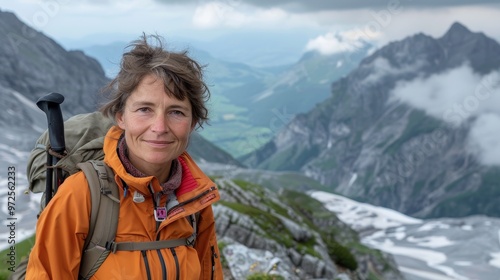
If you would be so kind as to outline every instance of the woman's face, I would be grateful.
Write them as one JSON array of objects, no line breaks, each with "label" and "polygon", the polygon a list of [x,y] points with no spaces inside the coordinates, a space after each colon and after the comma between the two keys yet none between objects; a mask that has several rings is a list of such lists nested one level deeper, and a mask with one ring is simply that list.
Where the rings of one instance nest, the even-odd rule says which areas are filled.
[{"label": "woman's face", "polygon": [[168,176],[171,162],[186,150],[190,136],[195,124],[192,117],[192,109],[188,98],[182,101],[170,96],[165,92],[165,88],[162,80],[151,74],[144,77],[137,87],[127,99],[122,113],[118,113],[116,117],[117,124],[125,131],[125,137],[128,149],[129,160],[139,170],[147,175],[152,175],[167,180],[162,176]]}]

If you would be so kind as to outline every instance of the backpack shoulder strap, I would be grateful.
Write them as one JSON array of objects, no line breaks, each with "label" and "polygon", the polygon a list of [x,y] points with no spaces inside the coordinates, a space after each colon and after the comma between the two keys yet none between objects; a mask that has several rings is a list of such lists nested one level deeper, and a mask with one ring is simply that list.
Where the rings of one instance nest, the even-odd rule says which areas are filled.
[{"label": "backpack shoulder strap", "polygon": [[194,247],[194,244],[195,246],[198,230],[198,225],[200,214],[199,210],[198,212],[195,213],[189,216],[188,221],[189,219],[193,228],[193,234],[189,237],[187,238],[187,242],[189,245]]},{"label": "backpack shoulder strap", "polygon": [[91,196],[91,211],[88,236],[85,241],[80,267],[80,277],[84,279],[88,279],[94,274],[110,253],[110,251],[106,249],[108,241],[112,241],[115,239],[118,222],[119,210],[120,204],[118,187],[114,180],[114,173],[103,161],[88,161],[77,165],[85,174],[87,179]]}]

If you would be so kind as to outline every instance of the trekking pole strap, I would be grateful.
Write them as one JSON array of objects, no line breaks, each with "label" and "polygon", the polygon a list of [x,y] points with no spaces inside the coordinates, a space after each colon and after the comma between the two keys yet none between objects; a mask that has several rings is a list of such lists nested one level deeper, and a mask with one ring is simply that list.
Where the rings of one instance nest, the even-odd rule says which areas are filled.
[{"label": "trekking pole strap", "polygon": [[162,240],[158,241],[144,242],[112,242],[107,244],[106,248],[112,252],[116,254],[116,251],[133,251],[152,250],[168,248],[173,248],[175,247],[188,245],[188,238],[181,238],[183,239]]}]

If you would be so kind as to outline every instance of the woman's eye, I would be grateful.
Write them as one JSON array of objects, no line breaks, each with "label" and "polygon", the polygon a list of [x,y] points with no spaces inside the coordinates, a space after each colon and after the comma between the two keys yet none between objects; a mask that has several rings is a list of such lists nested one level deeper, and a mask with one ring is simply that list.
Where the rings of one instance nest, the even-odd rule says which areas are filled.
[{"label": "woman's eye", "polygon": [[148,112],[151,110],[147,107],[143,107],[141,108],[140,108],[136,111],[141,112]]},{"label": "woman's eye", "polygon": [[178,110],[175,110],[171,112],[173,115],[180,115],[178,116],[183,115],[185,114],[183,112]]}]

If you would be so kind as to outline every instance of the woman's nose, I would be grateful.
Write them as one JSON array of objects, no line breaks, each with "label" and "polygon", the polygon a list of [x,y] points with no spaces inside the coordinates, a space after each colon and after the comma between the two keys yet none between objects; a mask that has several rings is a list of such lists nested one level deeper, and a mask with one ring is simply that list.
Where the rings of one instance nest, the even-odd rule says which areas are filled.
[{"label": "woman's nose", "polygon": [[159,114],[155,117],[151,126],[151,130],[154,132],[161,133],[165,132],[168,130],[168,126],[167,119],[165,116]]}]

